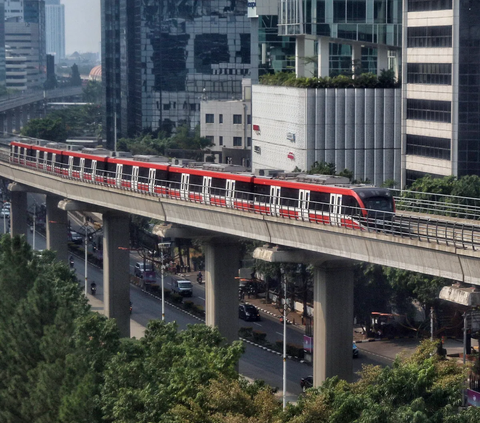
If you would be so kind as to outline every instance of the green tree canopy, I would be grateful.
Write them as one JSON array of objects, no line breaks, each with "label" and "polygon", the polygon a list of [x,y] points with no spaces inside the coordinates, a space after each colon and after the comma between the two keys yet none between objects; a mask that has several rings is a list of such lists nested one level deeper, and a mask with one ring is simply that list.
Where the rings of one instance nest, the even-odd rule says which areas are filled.
[{"label": "green tree canopy", "polygon": [[40,118],[34,119],[29,120],[25,126],[21,129],[21,134],[27,136],[57,142],[65,142],[67,136],[67,132],[65,124],[61,119],[57,118],[49,117],[44,118]]}]

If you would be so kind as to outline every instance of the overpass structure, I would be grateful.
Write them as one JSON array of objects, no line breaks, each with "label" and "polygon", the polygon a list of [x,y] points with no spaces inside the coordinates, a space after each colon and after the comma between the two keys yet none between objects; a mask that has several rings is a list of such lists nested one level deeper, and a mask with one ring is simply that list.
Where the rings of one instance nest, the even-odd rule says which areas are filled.
[{"label": "overpass structure", "polygon": [[[123,336],[129,336],[129,275],[128,260],[129,238],[129,215],[134,214],[157,219],[186,229],[190,237],[203,236],[205,240],[206,324],[217,327],[229,342],[238,337],[238,284],[236,280],[239,258],[239,239],[246,238],[287,248],[259,250],[257,258],[282,262],[288,261],[312,263],[315,267],[314,280],[314,384],[318,385],[326,378],[336,375],[347,380],[352,380],[353,269],[352,264],[357,260],[448,278],[473,285],[480,285],[480,228],[470,223],[452,223],[447,220],[424,220],[397,216],[398,230],[378,227],[371,230],[361,230],[334,225],[327,225],[253,213],[171,198],[166,195],[137,192],[129,188],[119,188],[96,182],[81,182],[65,175],[53,174],[10,163],[7,155],[0,156],[0,176],[15,181],[11,186],[11,235],[27,233],[27,192],[38,192],[46,194],[47,220],[46,224],[47,248],[56,250],[59,260],[67,260],[67,212],[75,210],[94,211],[103,213],[104,231],[104,278],[105,308],[107,316],[116,318]],[[179,230],[166,226],[163,232]]]},{"label": "overpass structure", "polygon": [[62,99],[66,100],[73,99],[82,94],[83,89],[80,85],[79,87],[70,87],[62,89],[44,90],[34,90],[19,94],[11,95],[0,98],[0,133],[12,133],[14,130],[19,132],[22,126],[31,119],[44,116],[46,103],[57,100]]}]

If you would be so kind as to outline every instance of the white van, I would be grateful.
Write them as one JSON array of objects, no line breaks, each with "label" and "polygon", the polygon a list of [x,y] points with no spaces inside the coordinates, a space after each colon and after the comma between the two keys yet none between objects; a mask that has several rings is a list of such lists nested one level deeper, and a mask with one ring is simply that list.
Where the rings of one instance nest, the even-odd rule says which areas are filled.
[{"label": "white van", "polygon": [[179,294],[183,296],[192,296],[193,292],[192,291],[192,286],[191,282],[187,279],[183,277],[176,276],[172,276],[171,279],[171,288],[172,292]]}]

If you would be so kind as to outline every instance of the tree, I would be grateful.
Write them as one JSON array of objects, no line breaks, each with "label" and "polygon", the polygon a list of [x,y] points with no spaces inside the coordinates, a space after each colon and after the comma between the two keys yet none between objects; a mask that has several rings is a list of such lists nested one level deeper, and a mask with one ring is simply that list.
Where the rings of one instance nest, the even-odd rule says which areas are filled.
[{"label": "tree", "polygon": [[80,86],[82,85],[82,81],[78,68],[79,67],[75,64],[73,64],[71,68],[71,73],[70,82],[72,86]]},{"label": "tree", "polygon": [[[412,357],[404,360],[398,358],[391,367],[365,366],[360,373],[361,379],[353,384],[333,378],[327,380],[320,388],[312,389],[296,405],[289,408],[287,422],[292,423],[323,422],[347,423],[352,422],[418,422],[433,423],[446,421],[453,422],[477,421],[480,416],[480,410],[457,411],[461,401],[461,388],[466,376],[464,368],[453,361],[444,360],[436,354],[436,343],[428,340],[423,342]],[[476,420],[464,420],[468,417]]]},{"label": "tree", "polygon": [[103,90],[101,82],[95,81],[89,81],[83,90],[83,101],[93,103],[100,105],[102,102],[103,94]]},{"label": "tree", "polygon": [[61,119],[55,119],[48,117],[44,118],[40,118],[34,119],[29,120],[25,126],[21,129],[21,134],[25,136],[47,140],[57,142],[65,142],[67,136],[67,132],[64,124]]},{"label": "tree", "polygon": [[192,398],[197,397],[203,385],[222,376],[230,380],[238,377],[235,367],[243,351],[240,341],[227,346],[217,330],[203,325],[189,325],[186,330],[178,332],[176,323],[165,323],[161,321],[153,321],[148,324],[145,336],[140,341],[126,340],[118,354],[112,358],[105,373],[105,383],[102,390],[102,396],[104,419],[114,422],[169,422],[168,412],[178,404],[186,404]]}]

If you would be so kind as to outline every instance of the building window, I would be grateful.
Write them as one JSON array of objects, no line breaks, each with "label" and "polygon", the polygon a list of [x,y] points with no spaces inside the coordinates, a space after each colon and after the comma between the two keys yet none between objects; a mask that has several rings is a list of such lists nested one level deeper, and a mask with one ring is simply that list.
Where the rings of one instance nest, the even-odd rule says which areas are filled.
[{"label": "building window", "polygon": [[235,147],[242,146],[242,137],[233,137],[233,146]]},{"label": "building window", "polygon": [[428,84],[451,85],[452,73],[452,64],[432,63],[407,63],[407,82],[415,84]]},{"label": "building window", "polygon": [[425,100],[411,99],[407,99],[407,119],[431,121],[440,122],[451,123],[451,102],[447,101]]},{"label": "building window", "polygon": [[219,114],[219,123],[222,124],[223,122],[223,114]]},{"label": "building window", "polygon": [[252,118],[251,114],[248,114],[247,117],[247,124],[250,125],[252,124]]},{"label": "building window", "polygon": [[251,137],[247,137],[247,147],[251,147],[252,143],[252,139]]},{"label": "building window", "polygon": [[408,11],[411,12],[425,11],[442,10],[452,10],[452,0],[408,0]]},{"label": "building window", "polygon": [[214,136],[205,136],[205,137],[212,145],[214,142]]},{"label": "building window", "polygon": [[223,136],[219,136],[219,145],[222,146],[223,146]]},{"label": "building window", "polygon": [[242,115],[238,114],[234,114],[233,117],[233,124],[242,124]]},{"label": "building window", "polygon": [[413,135],[407,134],[406,141],[406,153],[424,157],[428,157],[446,160],[450,160],[451,154],[451,143],[450,139],[424,136]]},{"label": "building window", "polygon": [[429,26],[427,27],[409,27],[407,30],[407,48],[429,48],[448,47],[452,47],[452,26]]},{"label": "building window", "polygon": [[214,114],[206,114],[205,117],[205,123],[214,123]]},{"label": "building window", "polygon": [[196,111],[196,105],[195,103],[191,103],[190,106],[190,111]]}]

